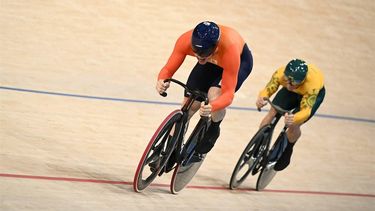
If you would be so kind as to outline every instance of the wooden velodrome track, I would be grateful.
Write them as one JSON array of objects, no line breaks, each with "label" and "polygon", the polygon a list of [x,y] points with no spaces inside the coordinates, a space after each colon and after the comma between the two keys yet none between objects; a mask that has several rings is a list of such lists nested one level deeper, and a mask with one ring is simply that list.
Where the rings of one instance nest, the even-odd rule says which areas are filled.
[{"label": "wooden velodrome track", "polygon": [[[375,78],[373,67],[375,43],[375,5],[372,0],[292,1],[115,1],[35,1],[1,0],[0,6],[0,210],[236,210],[375,210],[375,141],[375,98],[373,86]],[[189,186],[178,195],[169,194],[170,173],[157,178],[152,185],[141,194],[133,192],[132,183],[137,164],[149,139],[164,117],[180,104],[182,91],[178,86],[171,86],[168,98],[162,98],[154,90],[156,75],[167,59],[178,35],[203,20],[212,20],[237,29],[243,36],[252,50],[254,58],[254,70],[238,93],[222,125],[222,136]],[[258,92],[266,83],[275,69],[295,56],[321,67],[325,75],[327,95],[317,115],[303,127],[303,134],[295,148],[291,166],[278,174],[264,192],[254,192],[256,177],[248,178],[240,190],[228,191],[228,184],[234,165],[265,113],[256,112],[254,104]],[[185,80],[196,60],[189,57],[174,78]]]}]

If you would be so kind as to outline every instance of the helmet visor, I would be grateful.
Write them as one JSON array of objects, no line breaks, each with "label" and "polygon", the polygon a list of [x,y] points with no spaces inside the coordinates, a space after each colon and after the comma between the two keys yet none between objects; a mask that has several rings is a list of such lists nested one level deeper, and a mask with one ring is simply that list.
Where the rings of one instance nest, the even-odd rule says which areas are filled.
[{"label": "helmet visor", "polygon": [[216,48],[216,46],[213,46],[209,48],[204,48],[201,46],[196,45],[192,45],[192,49],[195,54],[196,54],[200,57],[207,57],[213,54]]},{"label": "helmet visor", "polygon": [[291,76],[284,75],[286,80],[287,80],[289,84],[293,86],[297,86],[301,84],[303,81],[297,80],[295,79]]}]

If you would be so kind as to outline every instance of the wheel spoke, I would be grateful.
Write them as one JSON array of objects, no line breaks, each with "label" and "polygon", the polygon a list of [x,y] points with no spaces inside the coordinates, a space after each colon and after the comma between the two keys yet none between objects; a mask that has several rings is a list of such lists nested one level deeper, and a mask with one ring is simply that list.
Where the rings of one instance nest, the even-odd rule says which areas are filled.
[{"label": "wheel spoke", "polygon": [[244,151],[236,165],[231,177],[230,186],[231,189],[237,188],[247,177],[251,172],[253,175],[258,172],[259,166],[260,168],[259,162],[261,159],[262,155],[267,149],[267,144],[264,143],[266,137],[265,133],[267,133],[268,128],[264,127],[257,132],[246,147]]}]

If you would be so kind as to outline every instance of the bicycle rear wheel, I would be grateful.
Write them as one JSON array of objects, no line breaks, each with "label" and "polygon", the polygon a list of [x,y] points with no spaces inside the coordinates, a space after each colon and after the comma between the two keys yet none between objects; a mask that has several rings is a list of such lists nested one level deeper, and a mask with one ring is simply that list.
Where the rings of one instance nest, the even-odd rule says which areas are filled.
[{"label": "bicycle rear wheel", "polygon": [[[167,147],[168,141],[168,137],[174,125],[181,119],[182,115],[181,110],[175,110],[167,116],[158,128],[150,140],[140,160],[134,177],[133,184],[133,188],[135,192],[140,192],[148,186],[156,177],[162,170],[168,159],[174,147]],[[175,146],[176,139],[179,134],[178,128],[175,128],[174,134],[171,141]],[[157,167],[152,168],[148,168],[148,165],[153,162],[158,162]]]},{"label": "bicycle rear wheel", "polygon": [[256,186],[256,190],[259,191],[263,190],[272,180],[276,174],[277,173],[274,169],[274,166],[276,162],[268,162],[266,166],[262,168],[261,172],[257,180]]},{"label": "bicycle rear wheel", "polygon": [[285,131],[283,131],[283,133],[282,131],[273,145],[267,156],[267,162],[262,169],[260,174],[257,180],[256,189],[258,191],[263,190],[266,186],[270,184],[270,183],[276,174],[278,172],[274,170],[274,167],[278,160],[279,160],[287,145],[287,140]]},{"label": "bicycle rear wheel", "polygon": [[265,126],[258,130],[257,132],[246,147],[240,157],[233,171],[230,181],[229,185],[230,189],[234,189],[241,185],[242,183],[258,164],[263,156],[263,154],[266,150],[269,143],[266,143],[267,139],[269,141],[270,139],[268,134],[269,130],[269,126]]},{"label": "bicycle rear wheel", "polygon": [[182,190],[192,179],[200,167],[204,160],[194,163],[189,162],[195,151],[195,148],[198,142],[202,140],[207,129],[208,125],[206,119],[201,119],[196,126],[190,136],[188,140],[184,146],[181,155],[181,159],[178,163],[173,173],[171,181],[170,188],[171,193],[176,194]]}]

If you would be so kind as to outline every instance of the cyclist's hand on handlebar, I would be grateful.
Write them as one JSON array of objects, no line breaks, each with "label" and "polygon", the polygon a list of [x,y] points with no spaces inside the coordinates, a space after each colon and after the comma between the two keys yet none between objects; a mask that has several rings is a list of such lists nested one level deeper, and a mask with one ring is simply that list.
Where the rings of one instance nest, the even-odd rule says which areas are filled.
[{"label": "cyclist's hand on handlebar", "polygon": [[212,106],[209,104],[205,105],[204,101],[203,103],[202,101],[201,106],[199,112],[201,116],[208,116],[210,115],[212,110]]},{"label": "cyclist's hand on handlebar", "polygon": [[265,101],[264,97],[258,96],[257,100],[256,101],[256,105],[258,109],[259,110],[267,104],[267,101]]},{"label": "cyclist's hand on handlebar", "polygon": [[284,118],[285,125],[289,126],[288,127],[292,125],[294,121],[293,122],[294,118],[294,114],[291,114],[285,113]]},{"label": "cyclist's hand on handlebar", "polygon": [[170,82],[165,82],[163,81],[165,80],[161,79],[157,81],[156,88],[157,92],[160,94],[164,93],[169,88],[170,84]]}]

